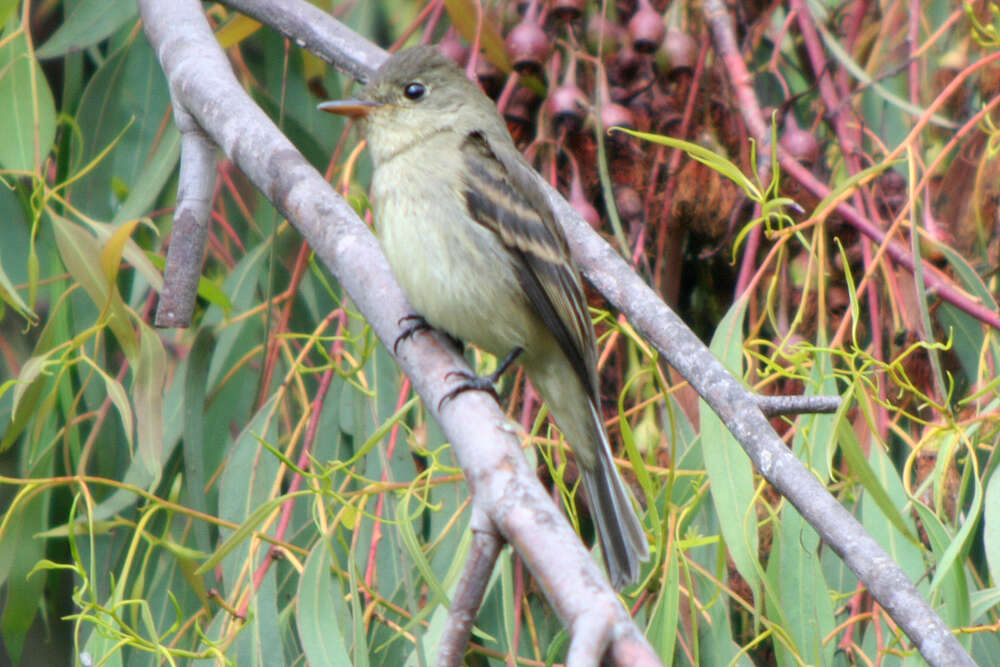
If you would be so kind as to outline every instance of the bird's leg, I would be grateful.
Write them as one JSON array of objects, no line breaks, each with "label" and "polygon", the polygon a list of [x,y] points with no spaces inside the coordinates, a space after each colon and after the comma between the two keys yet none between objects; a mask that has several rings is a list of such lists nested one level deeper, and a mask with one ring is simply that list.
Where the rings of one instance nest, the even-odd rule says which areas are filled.
[{"label": "bird's leg", "polygon": [[446,379],[455,376],[462,378],[464,382],[449,392],[440,400],[438,407],[439,411],[445,402],[454,398],[465,391],[474,390],[489,392],[499,402],[494,386],[502,375],[523,351],[522,347],[514,347],[500,363],[497,369],[489,375],[480,376],[462,371],[453,371],[446,374]]}]

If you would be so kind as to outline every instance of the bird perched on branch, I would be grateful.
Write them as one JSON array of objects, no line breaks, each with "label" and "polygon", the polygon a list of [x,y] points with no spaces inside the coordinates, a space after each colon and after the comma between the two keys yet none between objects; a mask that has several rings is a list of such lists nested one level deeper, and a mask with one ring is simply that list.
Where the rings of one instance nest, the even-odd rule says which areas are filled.
[{"label": "bird perched on branch", "polygon": [[640,561],[648,559],[648,543],[630,496],[613,462],[609,439],[601,417],[595,337],[578,272],[573,263],[565,236],[530,168],[517,149],[494,103],[452,61],[432,47],[420,46],[391,56],[355,99],[322,103],[320,109],[357,119],[374,161],[371,195],[380,241],[396,278],[416,310],[426,323],[503,359],[497,373],[487,378],[474,378],[458,389],[489,388],[507,365],[517,358],[550,410],[576,456],[612,584],[618,589],[637,580]]}]

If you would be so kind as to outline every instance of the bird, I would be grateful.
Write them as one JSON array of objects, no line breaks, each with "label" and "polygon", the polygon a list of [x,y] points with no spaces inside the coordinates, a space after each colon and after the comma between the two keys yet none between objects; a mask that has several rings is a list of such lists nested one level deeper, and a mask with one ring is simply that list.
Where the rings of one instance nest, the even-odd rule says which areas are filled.
[{"label": "bird", "polygon": [[575,455],[611,584],[618,590],[638,580],[642,561],[649,560],[648,542],[630,494],[614,463],[610,441],[601,413],[596,341],[579,272],[571,257],[568,242],[531,167],[518,150],[496,106],[456,64],[432,46],[416,46],[391,55],[353,99],[323,102],[318,109],[356,119],[373,161],[371,199],[377,234],[393,274],[421,321],[404,333],[403,338],[425,323],[502,359],[497,372],[479,383],[472,381],[459,389],[490,387],[507,365],[517,359],[547,406]]}]

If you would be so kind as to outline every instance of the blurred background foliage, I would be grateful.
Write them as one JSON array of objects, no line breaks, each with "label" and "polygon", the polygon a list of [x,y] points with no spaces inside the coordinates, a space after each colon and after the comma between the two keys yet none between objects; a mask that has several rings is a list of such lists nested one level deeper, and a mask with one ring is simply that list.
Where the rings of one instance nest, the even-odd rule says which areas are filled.
[{"label": "blurred background foliage", "polygon": [[[468,543],[466,487],[448,446],[363,318],[290,227],[227,161],[220,160],[209,243],[193,327],[183,331],[151,328],[176,192],[179,146],[165,80],[140,28],[135,0],[0,0],[0,463],[0,664],[423,665],[431,661]],[[926,264],[915,274],[902,268],[810,191],[784,174],[756,203],[722,174],[670,147],[602,129],[616,124],[688,140],[732,162],[754,182],[753,145],[698,5],[660,0],[501,2],[483,6],[476,75],[500,107],[528,158],[656,287],[731,368],[762,394],[840,394],[846,400],[837,415],[773,419],[777,431],[902,566],[982,665],[1000,656],[1000,477],[997,473],[997,330],[926,288],[924,274],[933,270],[968,299],[997,314],[999,8],[992,2],[813,2],[805,23],[782,1],[732,3],[741,52],[785,149]],[[623,599],[667,664],[920,664],[912,646],[835,555],[755,471],[719,422],[597,293],[590,295],[600,337],[602,384],[610,428],[644,511],[654,557]],[[366,215],[367,159],[341,120],[315,112],[316,102],[349,94],[351,83],[277,34],[210,2],[206,12],[245,87],[313,163]],[[563,660],[567,638],[518,558],[505,549],[478,619],[468,663],[541,665]],[[471,0],[384,0],[326,7],[355,30],[384,46],[432,41],[466,65],[480,14]],[[588,541],[594,539],[584,502],[575,500],[575,465],[520,373],[501,388],[510,416],[525,429],[525,449]],[[816,85],[818,72],[830,75],[841,95],[832,106]],[[782,196],[798,202],[782,216],[763,215]],[[817,28],[823,51],[810,54],[804,23]],[[844,118],[851,145],[830,128],[834,118]],[[469,353],[481,369],[495,361]]]}]

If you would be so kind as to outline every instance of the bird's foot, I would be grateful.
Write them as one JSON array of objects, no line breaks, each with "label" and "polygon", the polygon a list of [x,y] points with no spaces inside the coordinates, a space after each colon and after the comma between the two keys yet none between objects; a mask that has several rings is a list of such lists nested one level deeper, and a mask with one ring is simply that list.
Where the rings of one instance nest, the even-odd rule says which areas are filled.
[{"label": "bird's foot", "polygon": [[516,347],[503,359],[497,369],[489,375],[480,376],[463,371],[451,371],[446,375],[446,379],[453,377],[461,378],[462,383],[447,393],[439,402],[438,409],[440,410],[443,405],[460,394],[471,390],[488,392],[499,404],[499,397],[495,389],[495,385],[506,370],[521,353],[524,348]]}]

